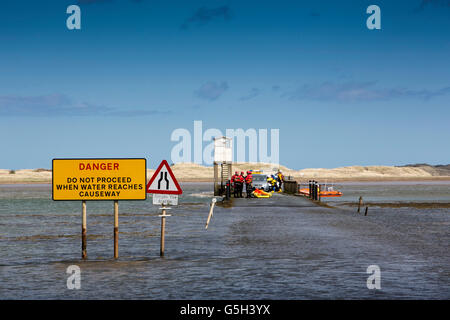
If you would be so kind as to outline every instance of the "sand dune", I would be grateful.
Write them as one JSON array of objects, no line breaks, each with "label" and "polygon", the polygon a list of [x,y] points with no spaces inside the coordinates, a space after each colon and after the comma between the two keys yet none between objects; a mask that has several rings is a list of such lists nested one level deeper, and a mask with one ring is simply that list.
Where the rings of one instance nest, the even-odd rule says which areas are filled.
[{"label": "sand dune", "polygon": [[[341,167],[332,169],[312,168],[297,170],[290,169],[284,166],[276,166],[266,163],[237,163],[233,165],[233,171],[245,172],[250,169],[259,170],[266,172],[274,172],[279,168],[285,176],[290,176],[299,181],[303,182],[309,179],[341,181],[367,181],[400,180],[450,180],[450,170],[436,169],[431,166],[406,166],[402,167],[384,166],[355,166]],[[51,183],[52,175],[51,170],[41,169],[26,169],[18,170],[13,173],[6,169],[0,169],[0,184],[13,183]],[[191,181],[212,181],[213,177],[213,167],[208,167],[192,163],[178,163],[171,167],[178,180],[186,182]],[[150,179],[155,170],[153,169],[147,169],[147,178]]]},{"label": "sand dune", "polygon": [[0,183],[4,184],[7,183],[51,183],[52,178],[52,174],[51,170],[35,169],[28,169],[16,170],[15,173],[10,173],[10,170],[0,169]]},{"label": "sand dune", "polygon": [[350,166],[348,167],[343,167],[331,169],[307,169],[299,170],[297,175],[298,177],[315,178],[324,179],[322,178],[337,179],[374,179],[376,180],[380,179],[407,178],[432,178],[433,176],[431,173],[421,168],[402,167],[380,166]]}]

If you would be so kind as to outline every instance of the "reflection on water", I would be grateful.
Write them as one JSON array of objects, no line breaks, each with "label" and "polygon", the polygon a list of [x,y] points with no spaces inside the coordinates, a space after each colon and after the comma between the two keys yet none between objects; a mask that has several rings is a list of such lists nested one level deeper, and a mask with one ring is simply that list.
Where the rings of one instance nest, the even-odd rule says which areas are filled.
[{"label": "reflection on water", "polygon": [[[204,229],[212,195],[210,183],[185,183],[179,206],[172,208],[166,223],[166,258],[159,258],[160,221],[158,208],[152,205],[151,198],[145,201],[120,201],[119,238],[119,261],[113,261],[113,202],[87,202],[88,261],[80,261],[81,202],[53,202],[49,185],[0,185],[0,298],[22,299],[73,298],[107,299],[118,298],[175,299],[289,299],[332,298],[450,298],[450,255],[448,251],[450,219],[448,209],[371,208],[367,217],[356,214],[354,208],[343,207],[336,209],[309,206],[277,206],[276,203],[303,201],[276,194],[274,205],[263,207],[236,206],[230,209],[217,207],[208,230]],[[408,201],[429,201],[450,202],[450,184],[446,183],[387,183],[345,183],[335,186],[344,192],[344,197],[329,199],[332,203],[356,201],[360,195],[367,201],[385,202]],[[366,268],[372,264],[378,264],[382,271],[382,291],[368,290],[366,286]],[[80,265],[82,273],[81,290],[68,290],[66,268],[72,264]]]}]

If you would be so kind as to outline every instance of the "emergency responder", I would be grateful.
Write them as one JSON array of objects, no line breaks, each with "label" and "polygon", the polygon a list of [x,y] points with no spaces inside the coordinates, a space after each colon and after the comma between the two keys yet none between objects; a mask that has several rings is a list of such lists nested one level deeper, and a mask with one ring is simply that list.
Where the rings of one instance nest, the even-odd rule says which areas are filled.
[{"label": "emergency responder", "polygon": [[280,190],[282,189],[282,185],[284,181],[284,176],[280,170],[279,169],[277,175],[277,179],[279,186]]},{"label": "emergency responder", "polygon": [[273,176],[268,175],[270,176],[267,177],[267,181],[269,186],[269,191],[275,191],[274,184],[275,186],[275,182]]},{"label": "emergency responder", "polygon": [[242,170],[241,173],[239,177],[240,184],[239,197],[242,198],[243,198],[243,188],[245,181],[244,173]]},{"label": "emergency responder", "polygon": [[251,171],[247,171],[247,176],[245,177],[246,191],[246,197],[249,198],[251,197],[251,194],[253,190],[252,183],[252,173]]},{"label": "emergency responder", "polygon": [[272,188],[274,192],[278,192],[279,191],[278,186],[278,182],[275,175],[272,175],[271,178],[272,178],[271,182],[272,184]]},{"label": "emergency responder", "polygon": [[237,181],[239,176],[237,170],[234,175],[233,175],[231,179],[231,183],[233,188],[233,194],[236,199],[238,196],[238,185]]}]

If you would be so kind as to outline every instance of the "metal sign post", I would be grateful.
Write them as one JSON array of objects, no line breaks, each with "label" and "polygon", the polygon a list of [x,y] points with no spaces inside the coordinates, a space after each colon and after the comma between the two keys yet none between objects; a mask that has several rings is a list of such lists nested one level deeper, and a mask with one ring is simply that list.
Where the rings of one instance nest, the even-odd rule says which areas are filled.
[{"label": "metal sign post", "polygon": [[82,201],[82,259],[86,259],[87,257],[87,242],[86,227],[87,223],[86,214],[86,201]]},{"label": "metal sign post", "polygon": [[162,214],[160,215],[161,219],[161,233],[160,252],[160,256],[163,257],[165,248],[165,218],[171,216],[166,214],[166,210],[171,209],[165,206],[168,205],[178,205],[178,195],[182,194],[182,190],[177,181],[171,169],[166,160],[163,160],[158,167],[146,187],[147,193],[153,193],[153,204],[161,205]]},{"label": "metal sign post", "polygon": [[118,251],[119,253],[118,240],[118,236],[119,216],[119,207],[118,202],[116,199],[114,202],[114,257],[116,260],[119,256]]},{"label": "metal sign post", "polygon": [[68,158],[66,159],[52,159],[52,199],[55,201],[82,201],[82,214],[81,243],[82,259],[87,259],[87,227],[86,200],[92,200],[114,201],[114,258],[118,259],[118,239],[119,209],[118,200],[146,200],[147,196],[146,189],[146,158]]},{"label": "metal sign post", "polygon": [[171,216],[166,214],[166,210],[170,210],[172,208],[165,207],[165,204],[162,204],[160,210],[162,210],[162,214],[158,216],[162,217],[161,218],[161,232],[160,251],[160,256],[162,257],[164,256],[165,244],[165,218]]}]

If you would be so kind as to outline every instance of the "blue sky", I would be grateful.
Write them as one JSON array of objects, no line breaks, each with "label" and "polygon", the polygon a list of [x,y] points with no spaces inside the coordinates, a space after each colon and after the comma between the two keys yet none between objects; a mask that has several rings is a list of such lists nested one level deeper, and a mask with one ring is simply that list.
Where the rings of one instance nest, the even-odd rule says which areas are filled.
[{"label": "blue sky", "polygon": [[[171,132],[179,127],[193,131],[193,120],[203,120],[203,128],[280,129],[280,163],[295,169],[311,167],[334,167],[350,165],[397,165],[422,162],[434,164],[450,163],[450,0],[384,1],[216,1],[132,0],[10,1],[2,1],[0,23],[0,168],[49,168],[54,157],[146,157],[150,167],[155,167],[163,159],[169,159],[174,142],[170,141]],[[75,3],[81,7],[81,30],[68,30],[66,7]],[[381,7],[381,30],[368,30],[366,9],[371,3]]]}]

